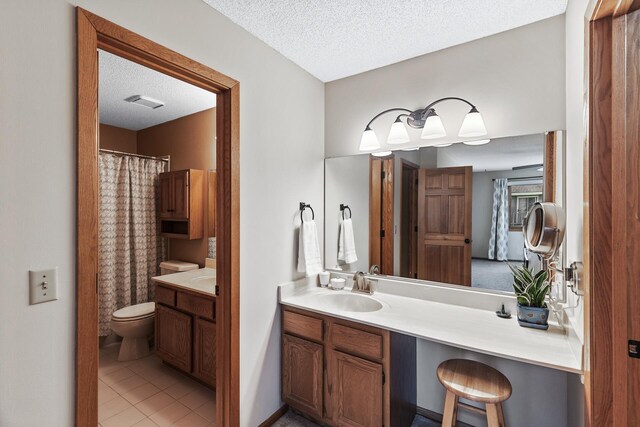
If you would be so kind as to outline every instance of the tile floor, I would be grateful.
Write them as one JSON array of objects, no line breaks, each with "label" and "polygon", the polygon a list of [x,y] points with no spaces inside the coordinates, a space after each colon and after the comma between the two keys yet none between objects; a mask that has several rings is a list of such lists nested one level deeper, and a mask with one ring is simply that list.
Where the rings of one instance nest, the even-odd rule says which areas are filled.
[{"label": "tile floor", "polygon": [[177,371],[162,364],[160,358],[153,354],[145,358],[129,362],[118,362],[117,357],[120,344],[114,344],[100,349],[98,407],[98,419],[100,427],[151,426],[181,426],[195,427],[215,425],[215,393],[209,389]]}]

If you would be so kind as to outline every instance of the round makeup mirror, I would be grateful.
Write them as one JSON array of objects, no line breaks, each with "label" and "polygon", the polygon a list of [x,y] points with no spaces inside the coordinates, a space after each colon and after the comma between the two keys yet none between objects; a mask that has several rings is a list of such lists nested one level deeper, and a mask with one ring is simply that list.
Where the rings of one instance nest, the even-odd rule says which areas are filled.
[{"label": "round makeup mirror", "polygon": [[528,250],[539,255],[546,260],[554,257],[563,241],[565,232],[565,215],[563,210],[558,204],[547,202],[536,202],[526,215],[523,226],[523,230],[525,245]]}]

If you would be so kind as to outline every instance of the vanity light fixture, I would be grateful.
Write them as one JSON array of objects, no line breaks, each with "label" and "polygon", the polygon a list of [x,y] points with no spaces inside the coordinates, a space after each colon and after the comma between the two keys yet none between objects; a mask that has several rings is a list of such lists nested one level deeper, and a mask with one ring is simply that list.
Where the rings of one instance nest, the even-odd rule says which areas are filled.
[{"label": "vanity light fixture", "polygon": [[447,147],[452,145],[454,143],[444,143],[440,144],[434,144],[433,146],[438,148],[442,148]]},{"label": "vanity light fixture", "polygon": [[422,129],[421,139],[435,139],[447,136],[443,123],[433,107],[440,102],[454,100],[468,104],[471,108],[465,117],[459,132],[459,137],[478,137],[488,134],[481,115],[475,106],[467,100],[457,97],[445,97],[432,102],[424,108],[415,110],[400,108],[393,108],[382,111],[372,118],[366,126],[361,139],[360,151],[375,151],[381,147],[380,143],[370,126],[376,119],[384,114],[394,111],[402,112],[396,119],[391,128],[387,141],[391,145],[404,144],[410,140],[402,119],[405,119],[407,125],[413,128]]}]

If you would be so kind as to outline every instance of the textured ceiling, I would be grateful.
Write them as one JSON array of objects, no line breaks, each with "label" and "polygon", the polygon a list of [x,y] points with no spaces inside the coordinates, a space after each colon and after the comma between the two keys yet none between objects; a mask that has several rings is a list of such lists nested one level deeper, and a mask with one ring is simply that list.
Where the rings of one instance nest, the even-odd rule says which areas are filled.
[{"label": "textured ceiling", "polygon": [[[438,167],[473,166],[473,172],[510,170],[514,167],[525,166],[543,163],[543,156],[544,134],[535,134],[522,136],[499,138],[492,139],[487,145],[471,146],[460,143],[437,149]],[[533,176],[537,173],[535,169],[531,169]]]},{"label": "textured ceiling", "polygon": [[[216,103],[216,98],[215,94],[107,52],[99,50],[99,100],[100,122],[106,124],[136,131],[204,110],[215,107]],[[133,95],[142,95],[165,102],[164,106],[156,109],[152,109],[126,102],[125,99]]]},{"label": "textured ceiling", "polygon": [[208,4],[321,80],[327,82],[373,69],[542,20],[565,12],[567,0],[448,0],[411,1],[403,0],[278,0],[203,0]]}]

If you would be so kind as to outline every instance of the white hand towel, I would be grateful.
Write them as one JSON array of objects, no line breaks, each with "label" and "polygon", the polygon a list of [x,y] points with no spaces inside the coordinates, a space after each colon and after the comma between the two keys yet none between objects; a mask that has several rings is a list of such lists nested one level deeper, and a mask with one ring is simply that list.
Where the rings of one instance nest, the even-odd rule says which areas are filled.
[{"label": "white hand towel", "polygon": [[316,225],[314,220],[306,220],[301,224],[299,238],[299,243],[298,264],[297,268],[299,272],[306,272],[306,276],[314,276],[323,270]]},{"label": "white hand towel", "polygon": [[340,228],[338,259],[343,261],[348,264],[354,263],[358,260],[356,252],[354,237],[353,226],[351,218],[343,220],[340,226]]}]

